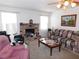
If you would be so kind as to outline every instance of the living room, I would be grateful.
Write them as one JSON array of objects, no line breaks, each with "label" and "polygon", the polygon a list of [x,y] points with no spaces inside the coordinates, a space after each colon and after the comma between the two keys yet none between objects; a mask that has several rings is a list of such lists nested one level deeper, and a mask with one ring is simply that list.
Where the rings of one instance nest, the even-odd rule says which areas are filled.
[{"label": "living room", "polygon": [[[58,4],[58,2],[60,2],[60,0],[55,0],[54,2],[53,0],[41,0],[39,1],[39,0],[30,0],[28,1],[28,0],[2,0],[2,1],[0,1],[0,31],[6,31],[7,34],[8,34],[10,42],[11,41],[11,44],[10,45],[13,45],[16,46],[16,44],[12,42],[14,42],[14,37],[15,35],[21,34],[21,31],[24,37],[24,42],[28,49],[27,49],[29,52],[26,51],[25,52],[27,52],[27,54],[26,53],[24,53],[25,54],[23,57],[25,57],[24,59],[29,59],[30,56],[30,59],[71,59],[72,58],[72,59],[79,59],[79,37],[78,36],[79,35],[78,31],[79,32],[79,20],[78,20],[79,19],[78,15],[79,16],[79,11],[78,11],[79,10],[79,0],[73,0],[78,2],[76,2],[78,5],[74,7],[72,7],[69,5],[69,6],[67,6],[67,8],[63,8],[62,6],[65,6],[63,5],[60,7],[57,8],[57,4]],[[70,30],[70,31],[73,31],[74,33],[73,37],[75,37],[75,38],[71,38],[75,40],[74,44],[76,44],[75,48],[76,47],[76,50],[74,51],[74,47],[73,47],[73,50],[70,49],[70,48],[65,48],[61,46],[61,51],[59,53],[58,48],[54,48],[54,49],[52,49],[52,53],[49,48],[46,46],[46,44],[40,44],[40,47],[38,47],[39,45],[38,43],[39,43],[39,41],[38,41],[38,34],[37,37],[35,37],[36,33],[39,32],[39,35],[41,36],[41,38],[47,38],[48,37],[48,35],[51,36],[51,37],[48,38],[51,38],[53,34],[52,35],[50,35],[52,30],[53,31],[55,36],[55,32],[54,31],[55,31],[55,29],[58,29],[60,34],[60,31],[62,28],[65,31],[65,30],[68,30],[69,31]],[[10,51],[8,51],[8,50],[10,47],[8,45],[5,48],[7,48],[7,50],[4,49],[3,50],[1,50],[1,53],[3,53],[3,54],[0,54],[0,58],[5,59],[6,57],[7,59],[12,59],[13,58],[13,59],[21,59],[21,57],[14,58],[13,56],[15,56],[16,54],[15,52],[13,56],[9,57],[12,54],[12,52],[10,52],[10,51],[13,51],[11,47]],[[30,39],[30,34],[29,37],[27,37],[28,35],[26,34],[27,33],[27,31],[31,31],[31,32],[34,32],[34,35]],[[67,20],[69,20],[73,22],[67,23]],[[30,24],[30,20],[32,20],[32,24]],[[25,57],[25,55],[29,55],[29,57]],[[8,53],[6,54],[6,51],[7,51],[11,53]],[[75,19],[73,21],[69,19]],[[69,44],[70,41],[69,40],[67,44]],[[66,20],[67,17],[70,18]],[[72,0],[68,0],[68,1],[72,1]],[[16,50],[18,54],[17,48]],[[33,30],[30,30],[30,29],[33,29]],[[49,32],[48,32],[48,29],[49,29]],[[18,47],[18,49],[21,49]],[[64,2],[65,0],[63,0]],[[69,2],[70,4],[71,2]],[[66,22],[65,24],[64,22]],[[2,44],[1,42],[0,44]],[[22,51],[21,53],[23,53]],[[4,55],[3,57],[2,55]],[[60,46],[57,46],[60,47]],[[20,51],[19,54],[20,54]],[[1,36],[1,34],[0,35]],[[62,35],[64,35],[62,34]],[[56,37],[54,36],[54,37]],[[21,47],[21,48],[23,48]],[[53,54],[51,55],[51,54]],[[62,0],[61,0],[62,1]],[[69,33],[69,32],[68,33]],[[34,37],[33,37],[34,36]],[[2,38],[2,37],[1,37]],[[34,39],[35,38],[35,39]],[[37,39],[36,39],[37,38]],[[1,39],[0,40],[1,40]],[[41,43],[41,42],[40,42]],[[71,43],[70,43],[71,44]],[[74,46],[74,45],[73,46]],[[72,46],[71,46],[72,47]],[[77,46],[77,47],[76,47]],[[1,57],[2,56],[2,57]],[[23,58],[22,59],[23,59]]]}]

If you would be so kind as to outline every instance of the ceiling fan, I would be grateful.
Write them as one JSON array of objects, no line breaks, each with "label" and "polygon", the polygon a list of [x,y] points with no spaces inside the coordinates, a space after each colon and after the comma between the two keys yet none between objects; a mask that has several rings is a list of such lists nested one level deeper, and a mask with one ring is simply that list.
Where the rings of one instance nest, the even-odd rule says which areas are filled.
[{"label": "ceiling fan", "polygon": [[57,2],[48,3],[48,5],[57,5],[57,8],[65,8],[63,9],[67,8],[70,4],[71,6],[72,7],[79,6],[79,0],[60,0]]},{"label": "ceiling fan", "polygon": [[48,5],[54,5],[58,3],[59,2],[50,2],[52,3],[48,3]]}]

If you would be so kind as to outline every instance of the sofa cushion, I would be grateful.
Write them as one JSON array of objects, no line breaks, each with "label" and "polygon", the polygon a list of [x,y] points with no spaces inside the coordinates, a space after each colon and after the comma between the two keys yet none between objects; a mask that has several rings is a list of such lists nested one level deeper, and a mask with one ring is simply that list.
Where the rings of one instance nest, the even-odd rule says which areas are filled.
[{"label": "sofa cushion", "polygon": [[13,46],[9,45],[7,45],[0,53],[0,59],[14,59],[12,58],[17,59],[29,59],[29,52],[28,48],[26,48],[22,45]]},{"label": "sofa cushion", "polygon": [[8,46],[9,42],[8,37],[4,35],[0,35],[0,52],[7,44]]}]

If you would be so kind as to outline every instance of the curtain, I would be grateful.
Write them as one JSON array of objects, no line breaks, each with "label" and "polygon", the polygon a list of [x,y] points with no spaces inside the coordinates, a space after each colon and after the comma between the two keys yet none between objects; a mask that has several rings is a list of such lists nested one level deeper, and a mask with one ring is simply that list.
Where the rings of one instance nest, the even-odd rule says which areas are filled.
[{"label": "curtain", "polygon": [[2,30],[7,32],[7,34],[10,34],[12,40],[13,38],[13,34],[17,33],[17,14],[15,13],[5,12],[1,12],[1,16],[2,24]]}]

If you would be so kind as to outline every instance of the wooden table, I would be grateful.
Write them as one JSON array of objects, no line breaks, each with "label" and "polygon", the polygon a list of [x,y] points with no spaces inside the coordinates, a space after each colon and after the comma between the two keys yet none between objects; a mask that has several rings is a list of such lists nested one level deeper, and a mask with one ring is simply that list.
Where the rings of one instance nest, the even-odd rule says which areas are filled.
[{"label": "wooden table", "polygon": [[[40,43],[41,43],[50,48],[50,56],[52,56],[52,48],[54,48],[58,47],[59,49],[59,53],[61,49],[61,44],[57,43],[53,40],[46,40],[46,38],[43,42],[43,40],[38,40],[38,47],[40,47]],[[48,43],[46,41],[52,41]],[[41,37],[41,39],[42,39],[42,38]],[[53,42],[53,43],[52,44],[52,42]]]}]

